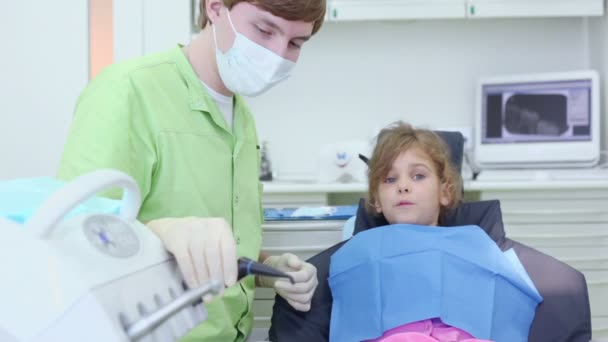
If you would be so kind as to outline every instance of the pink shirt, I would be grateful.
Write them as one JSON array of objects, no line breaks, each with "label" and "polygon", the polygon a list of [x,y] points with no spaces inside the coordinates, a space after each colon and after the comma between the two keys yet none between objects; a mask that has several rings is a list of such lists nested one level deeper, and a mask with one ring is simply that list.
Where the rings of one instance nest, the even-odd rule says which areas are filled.
[{"label": "pink shirt", "polygon": [[365,341],[368,342],[452,342],[489,342],[485,340],[476,339],[465,331],[445,324],[438,318],[433,318],[403,325],[387,331],[379,338]]}]

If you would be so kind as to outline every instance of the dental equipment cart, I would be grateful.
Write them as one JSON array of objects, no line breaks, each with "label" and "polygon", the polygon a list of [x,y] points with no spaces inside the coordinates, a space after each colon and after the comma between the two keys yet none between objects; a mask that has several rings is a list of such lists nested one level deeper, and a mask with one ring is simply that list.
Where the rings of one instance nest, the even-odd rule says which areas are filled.
[{"label": "dental equipment cart", "polygon": [[[99,170],[76,179],[51,195],[23,226],[0,217],[3,245],[0,252],[4,280],[0,284],[0,341],[174,341],[206,318],[206,311],[200,299],[205,294],[218,292],[221,284],[213,283],[191,290],[186,290],[177,266],[158,238],[136,219],[141,203],[141,196],[136,182],[125,174],[112,170]],[[117,186],[124,189],[119,215],[92,213],[79,214],[63,219],[66,214],[96,193]]]}]

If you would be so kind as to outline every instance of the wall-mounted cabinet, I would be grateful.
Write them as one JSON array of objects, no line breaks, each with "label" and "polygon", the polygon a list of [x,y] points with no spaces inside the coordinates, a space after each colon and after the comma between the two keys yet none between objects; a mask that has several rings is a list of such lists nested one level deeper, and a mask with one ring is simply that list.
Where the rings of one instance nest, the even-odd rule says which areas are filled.
[{"label": "wall-mounted cabinet", "polygon": [[466,0],[467,17],[474,18],[509,17],[565,17],[588,16],[602,16],[604,13],[604,0]]},{"label": "wall-mounted cabinet", "polygon": [[328,19],[334,21],[375,20],[439,19],[454,18],[528,17],[566,17],[589,16],[602,16],[604,12],[604,0],[598,0],[425,0],[328,0]]},{"label": "wall-mounted cabinet", "polygon": [[[528,17],[566,17],[599,16],[604,15],[604,0],[327,0],[327,13],[326,20],[335,21],[405,20],[485,18]],[[199,0],[180,0],[184,7],[188,6],[191,14],[192,28],[194,33],[198,32],[197,24]]]},{"label": "wall-mounted cabinet", "polygon": [[388,20],[411,19],[434,19],[457,18],[465,18],[465,7],[462,0],[328,0],[328,12],[330,20],[346,21],[351,20]]}]

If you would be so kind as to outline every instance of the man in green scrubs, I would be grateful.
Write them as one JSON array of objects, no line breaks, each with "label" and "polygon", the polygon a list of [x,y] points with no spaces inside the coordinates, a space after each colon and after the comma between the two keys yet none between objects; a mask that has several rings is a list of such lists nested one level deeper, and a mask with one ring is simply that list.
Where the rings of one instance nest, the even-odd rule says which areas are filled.
[{"label": "man in green scrubs", "polygon": [[[225,283],[226,288],[218,298],[204,298],[208,312],[208,319],[189,333],[183,340],[218,341],[244,341],[252,328],[251,308],[255,285],[272,287],[297,310],[308,312],[312,295],[317,284],[315,267],[290,254],[270,257],[261,251],[263,212],[261,206],[262,193],[259,178],[260,155],[254,120],[241,95],[256,96],[287,77],[298,59],[302,46],[321,26],[325,13],[326,0],[202,0],[201,5],[201,32],[189,45],[110,66],[95,78],[80,96],[58,173],[60,178],[69,179],[99,168],[113,168],[126,172],[138,182],[143,198],[139,219],[155,232],[174,256],[188,285],[195,288],[214,278]],[[296,284],[270,278],[246,279],[236,283],[236,259],[241,256],[256,259],[290,273],[296,279]]]}]

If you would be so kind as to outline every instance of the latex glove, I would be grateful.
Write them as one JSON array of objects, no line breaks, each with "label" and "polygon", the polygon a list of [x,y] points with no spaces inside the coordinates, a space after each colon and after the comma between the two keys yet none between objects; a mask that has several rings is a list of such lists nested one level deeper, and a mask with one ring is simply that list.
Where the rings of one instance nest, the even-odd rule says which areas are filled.
[{"label": "latex glove", "polygon": [[[164,218],[151,221],[146,224],[161,240],[168,251],[172,253],[185,280],[187,285],[192,288],[207,284],[212,278],[229,287],[235,284],[237,279],[237,261],[236,246],[230,225],[222,218],[208,218],[188,217],[186,218]],[[205,303],[211,300],[211,295],[204,296]]]},{"label": "latex glove", "polygon": [[271,266],[292,276],[295,284],[291,284],[290,280],[285,278],[258,277],[258,284],[263,287],[273,287],[277,293],[282,297],[296,310],[306,312],[310,310],[311,300],[318,283],[316,274],[317,272],[316,268],[311,264],[301,260],[295,255],[288,253],[279,256],[271,256],[264,260],[264,264]]}]

